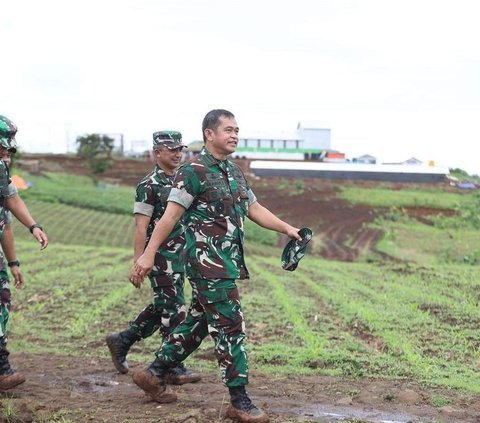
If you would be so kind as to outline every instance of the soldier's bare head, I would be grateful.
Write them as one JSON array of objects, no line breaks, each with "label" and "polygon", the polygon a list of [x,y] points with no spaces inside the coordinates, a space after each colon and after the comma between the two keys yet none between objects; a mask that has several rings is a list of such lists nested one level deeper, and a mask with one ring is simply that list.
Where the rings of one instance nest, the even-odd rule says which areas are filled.
[{"label": "soldier's bare head", "polygon": [[210,129],[216,131],[221,122],[219,118],[224,117],[234,119],[235,117],[233,113],[227,110],[223,109],[214,109],[207,113],[204,118],[202,124],[202,131],[204,143],[206,141],[206,137],[205,132],[206,129]]}]

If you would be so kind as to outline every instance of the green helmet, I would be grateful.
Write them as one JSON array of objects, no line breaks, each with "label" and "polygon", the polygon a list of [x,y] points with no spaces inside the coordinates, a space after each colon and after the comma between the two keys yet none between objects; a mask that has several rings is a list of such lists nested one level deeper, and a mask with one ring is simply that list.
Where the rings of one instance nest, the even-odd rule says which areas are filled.
[{"label": "green helmet", "polygon": [[17,152],[17,145],[15,140],[15,136],[17,131],[17,127],[11,120],[4,116],[0,115],[0,146],[4,148],[13,153]]}]

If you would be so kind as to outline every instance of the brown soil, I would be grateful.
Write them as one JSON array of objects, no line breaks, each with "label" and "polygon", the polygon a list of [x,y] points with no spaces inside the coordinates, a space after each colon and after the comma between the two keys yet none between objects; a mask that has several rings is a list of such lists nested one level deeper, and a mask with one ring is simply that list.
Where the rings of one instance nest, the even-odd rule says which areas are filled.
[{"label": "brown soil", "polygon": [[[180,399],[174,404],[162,405],[149,401],[133,383],[129,375],[118,375],[109,360],[89,357],[81,358],[56,355],[28,355],[16,352],[11,356],[13,364],[26,374],[28,381],[7,393],[0,393],[1,408],[6,406],[9,397],[19,411],[17,419],[3,420],[0,409],[0,421],[19,422],[112,422],[213,423],[231,421],[223,417],[228,401],[227,389],[220,384],[218,373],[204,374],[201,382],[176,388]],[[428,389],[407,381],[332,378],[325,376],[299,376],[279,377],[254,373],[248,390],[258,406],[268,412],[272,422],[334,422],[338,421],[361,422],[432,422],[455,423],[480,421],[480,397],[443,389]],[[284,219],[299,227],[310,226],[315,233],[313,250],[327,258],[352,261],[365,252],[375,253],[375,244],[382,235],[381,231],[364,227],[366,223],[372,222],[381,211],[365,206],[352,206],[337,198],[338,185],[347,183],[313,179],[304,181],[303,186],[294,186],[298,181],[272,178],[264,181],[250,177],[251,183],[260,202]],[[131,161],[116,166],[107,176],[110,182],[123,182],[133,186],[152,166],[148,161]],[[69,165],[68,160],[25,157],[27,160],[40,160],[40,170],[74,170],[78,174],[89,174],[85,166],[77,161]],[[440,213],[450,215],[452,211],[409,209],[408,213],[423,222],[429,224],[429,216]],[[402,186],[392,185],[392,189],[402,189]]]},{"label": "brown soil", "polygon": [[[197,383],[174,388],[178,395],[178,402],[171,404],[160,404],[150,401],[133,382],[130,376],[118,374],[109,360],[91,357],[79,358],[55,355],[27,355],[21,354],[12,354],[12,362],[26,374],[27,382],[8,392],[0,394],[0,403],[5,404],[8,397],[18,410],[18,422],[73,422],[206,423],[228,422],[224,415],[228,402],[228,392],[219,381],[218,374],[203,374],[203,380]],[[452,423],[480,421],[480,398],[442,389],[426,389],[407,381],[390,381],[359,379],[346,379],[323,376],[293,376],[283,377],[269,376],[253,373],[249,391],[256,404],[270,414],[272,423],[289,422],[334,422],[338,421],[363,422],[437,422]],[[449,401],[448,405],[435,408],[432,404],[436,398],[445,398]]]},{"label": "brown soil", "polygon": [[[297,178],[293,179],[273,177],[259,179],[249,174],[249,160],[238,160],[237,162],[246,174],[260,202],[288,222],[299,227],[310,227],[315,235],[309,252],[321,255],[325,258],[346,261],[354,261],[362,254],[371,253],[385,259],[389,258],[375,250],[375,245],[383,235],[382,230],[365,227],[384,211],[361,205],[354,206],[336,197],[339,187],[350,184],[359,186],[370,187],[379,186],[377,181],[334,181],[311,178],[303,180],[299,187]],[[85,161],[77,157],[61,155],[29,155],[25,154],[18,166],[38,172],[65,171],[72,174],[89,175],[90,171]],[[153,162],[148,158],[143,159],[115,160],[113,167],[102,176],[102,180],[107,183],[115,183],[136,186],[139,180],[153,168]],[[436,214],[453,215],[453,210],[410,208],[406,212],[423,223],[431,224],[429,217]],[[415,184],[388,183],[389,188],[395,190],[414,187]],[[285,245],[285,239],[279,238],[279,246]],[[442,187],[446,190],[452,189],[445,183]]]}]

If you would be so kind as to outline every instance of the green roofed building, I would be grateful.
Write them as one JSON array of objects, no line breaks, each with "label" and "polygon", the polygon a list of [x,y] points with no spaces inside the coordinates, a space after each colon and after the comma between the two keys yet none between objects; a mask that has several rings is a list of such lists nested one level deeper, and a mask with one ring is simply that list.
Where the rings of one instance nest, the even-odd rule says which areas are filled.
[{"label": "green roofed building", "polygon": [[331,130],[320,125],[316,124],[303,124],[299,122],[296,130],[288,133],[265,134],[267,133],[249,134],[246,136],[240,136],[239,143],[233,157],[239,158],[260,159],[285,160],[320,160],[323,152],[331,149]]}]

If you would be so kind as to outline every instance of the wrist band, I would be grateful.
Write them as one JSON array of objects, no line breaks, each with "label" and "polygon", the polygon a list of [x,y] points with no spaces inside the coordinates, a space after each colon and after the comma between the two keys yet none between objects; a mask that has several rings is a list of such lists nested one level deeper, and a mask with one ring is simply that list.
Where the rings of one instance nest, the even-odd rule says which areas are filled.
[{"label": "wrist band", "polygon": [[43,227],[39,224],[37,223],[32,224],[29,228],[30,232],[33,234],[33,230],[36,228],[38,228],[43,231]]}]

